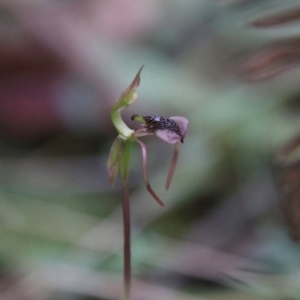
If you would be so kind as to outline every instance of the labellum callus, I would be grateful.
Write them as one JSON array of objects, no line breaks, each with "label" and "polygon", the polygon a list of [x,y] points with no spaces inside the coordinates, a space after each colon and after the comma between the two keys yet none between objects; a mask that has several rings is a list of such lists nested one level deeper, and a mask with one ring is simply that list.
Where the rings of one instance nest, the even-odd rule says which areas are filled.
[{"label": "labellum callus", "polygon": [[167,118],[162,116],[140,115],[133,115],[131,120],[138,120],[143,122],[142,128],[150,134],[154,133],[158,137],[167,142],[173,144],[179,141],[183,143],[186,132],[188,125],[188,120],[184,117],[179,116]]}]

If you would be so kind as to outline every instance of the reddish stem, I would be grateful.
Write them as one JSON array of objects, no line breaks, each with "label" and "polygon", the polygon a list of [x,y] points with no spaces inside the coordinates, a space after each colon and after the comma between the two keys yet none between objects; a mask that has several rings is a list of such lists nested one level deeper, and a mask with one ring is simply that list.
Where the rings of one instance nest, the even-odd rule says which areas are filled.
[{"label": "reddish stem", "polygon": [[123,223],[124,245],[124,285],[124,300],[129,300],[130,298],[131,280],[131,239],[130,216],[130,211],[129,194],[127,182],[123,182],[122,185],[122,201],[123,219]]}]

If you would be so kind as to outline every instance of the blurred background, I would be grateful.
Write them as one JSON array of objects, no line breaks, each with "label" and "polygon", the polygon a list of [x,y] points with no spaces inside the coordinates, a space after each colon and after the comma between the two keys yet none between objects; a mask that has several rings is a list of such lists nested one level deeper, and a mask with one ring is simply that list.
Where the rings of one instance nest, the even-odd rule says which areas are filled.
[{"label": "blurred background", "polygon": [[191,121],[184,145],[180,145],[179,163],[170,190],[165,193],[164,186],[172,155],[172,147],[153,137],[144,138],[148,148],[149,177],[153,188],[165,203],[165,208],[160,208],[147,192],[143,183],[140,148],[135,147],[130,180],[132,219],[133,300],[173,299],[300,299],[300,140],[300,3],[296,0],[143,0],[92,0],[88,1],[72,0],[0,0],[0,246],[0,300],[66,300],[118,299],[122,292],[122,222],[120,187],[110,188],[105,169],[106,159],[116,133],[110,121],[110,107],[132,80],[141,65],[145,65],[138,90],[139,99],[123,113],[130,127],[137,128],[130,118],[132,114],[183,115]]}]

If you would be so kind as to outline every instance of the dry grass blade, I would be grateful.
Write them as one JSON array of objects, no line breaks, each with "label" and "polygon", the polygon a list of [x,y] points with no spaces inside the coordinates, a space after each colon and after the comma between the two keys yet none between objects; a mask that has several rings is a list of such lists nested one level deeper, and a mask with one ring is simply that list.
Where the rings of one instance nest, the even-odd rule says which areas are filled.
[{"label": "dry grass blade", "polygon": [[[49,293],[54,291],[63,295],[70,294],[80,297],[87,297],[106,299],[118,299],[121,291],[120,277],[108,272],[96,272],[92,270],[74,265],[60,264],[55,264],[50,266],[32,270],[26,274],[23,278],[15,283],[12,288],[14,292],[22,290],[27,299],[41,299],[35,295],[46,295],[42,299],[46,299],[46,297]],[[178,290],[163,286],[158,284],[150,283],[140,280],[134,280],[134,288],[132,292],[132,300],[142,299],[145,300],[159,299],[186,300],[198,300],[203,298],[185,293]],[[19,298],[11,298],[14,299],[21,299]]]},{"label": "dry grass blade", "polygon": [[277,164],[280,170],[280,174],[279,181],[283,200],[282,203],[282,207],[283,213],[289,226],[290,231],[294,239],[299,242],[300,240],[300,222],[299,224],[300,216],[300,140],[299,135],[289,142],[279,151],[278,155]]},{"label": "dry grass blade", "polygon": [[244,61],[241,68],[242,72],[242,76],[248,80],[255,81],[259,81],[268,79],[294,68],[298,67],[300,62],[300,45],[299,40],[288,40],[279,43],[275,43],[265,48],[261,49],[256,53],[251,56]]},{"label": "dry grass blade", "polygon": [[299,21],[300,21],[300,8],[296,9],[294,9],[290,11],[283,12],[283,13],[270,16],[266,16],[255,21],[250,24],[253,26],[259,28],[271,27],[280,25],[292,22]]}]

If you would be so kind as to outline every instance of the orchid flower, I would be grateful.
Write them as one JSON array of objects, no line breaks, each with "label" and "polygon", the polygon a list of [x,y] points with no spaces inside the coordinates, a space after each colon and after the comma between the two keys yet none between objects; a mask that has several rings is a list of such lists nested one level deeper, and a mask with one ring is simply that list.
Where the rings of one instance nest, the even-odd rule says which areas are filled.
[{"label": "orchid flower", "polygon": [[124,300],[130,299],[131,265],[130,260],[130,220],[129,197],[128,184],[132,144],[136,142],[141,146],[142,154],[143,176],[146,187],[151,196],[157,201],[159,205],[164,206],[163,203],[153,190],[148,180],[147,163],[147,152],[145,144],[139,138],[150,135],[155,135],[166,142],[174,145],[174,153],[166,184],[166,189],[168,190],[177,164],[179,149],[179,142],[183,142],[188,126],[188,121],[185,117],[177,116],[167,118],[160,116],[153,116],[137,114],[132,116],[132,120],[141,121],[141,128],[135,131],[129,128],[124,122],[121,116],[121,111],[133,103],[138,98],[135,89],[140,85],[140,74],[143,67],[141,67],[131,84],[128,87],[121,95],[111,109],[111,119],[118,133],[109,153],[107,164],[107,171],[110,183],[113,187],[118,173],[121,179],[122,191],[123,224],[124,230]]},{"label": "orchid flower", "polygon": [[[188,125],[188,121],[185,117],[177,116],[167,118],[160,116],[138,115],[133,115],[131,119],[136,120],[142,122],[141,129],[137,130],[134,135],[136,137],[140,137],[148,135],[154,134],[161,139],[166,142],[171,144],[175,144],[173,158],[167,179],[166,186],[166,190],[168,190],[175,170],[178,158],[179,149],[178,145],[179,141],[183,143],[184,139],[187,129]],[[137,139],[137,141],[141,146],[142,150],[143,162],[144,180],[147,188],[151,195],[157,200],[155,196],[152,194],[150,185],[147,178],[147,171],[146,167],[147,161],[146,149],[145,145],[141,141]],[[161,204],[161,201],[157,201]]]},{"label": "orchid flower", "polygon": [[175,144],[174,149],[174,154],[166,184],[166,190],[168,190],[177,164],[179,148],[178,143],[181,142],[183,143],[189,122],[185,117],[179,116],[175,116],[167,118],[161,116],[137,115],[133,115],[131,119],[142,122],[141,128],[135,131],[127,127],[121,117],[120,111],[136,101],[137,95],[134,89],[139,86],[141,68],[130,86],[124,91],[119,99],[113,107],[111,113],[112,122],[113,122],[119,134],[113,144],[111,148],[107,164],[107,170],[109,178],[111,184],[114,185],[119,170],[121,179],[124,183],[128,181],[129,169],[130,151],[132,142],[136,142],[140,144],[142,150],[144,182],[149,192],[158,203],[162,206],[165,205],[154,192],[151,187],[148,179],[147,168],[147,153],[145,144],[138,139],[142,137],[155,134],[158,137],[164,141],[171,144]]}]

